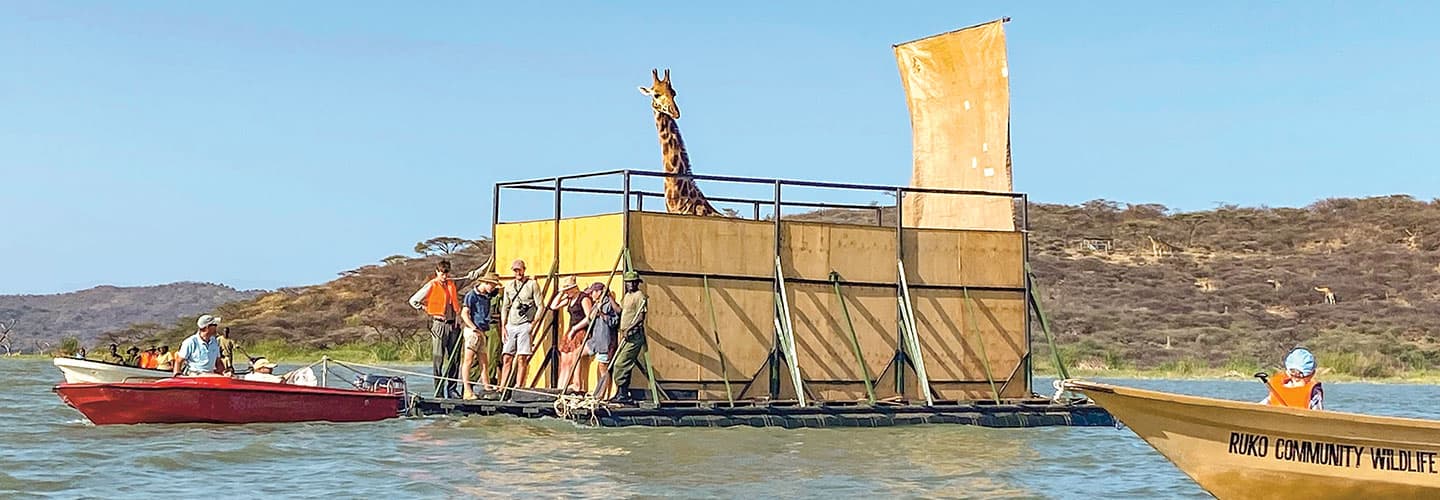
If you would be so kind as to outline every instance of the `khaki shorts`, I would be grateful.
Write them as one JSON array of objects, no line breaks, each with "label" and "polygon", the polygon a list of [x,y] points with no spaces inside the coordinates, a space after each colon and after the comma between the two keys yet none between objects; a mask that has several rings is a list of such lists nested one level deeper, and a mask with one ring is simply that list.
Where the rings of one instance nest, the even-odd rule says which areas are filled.
[{"label": "khaki shorts", "polygon": [[463,342],[465,349],[473,351],[480,351],[481,332],[467,327],[462,330]]}]

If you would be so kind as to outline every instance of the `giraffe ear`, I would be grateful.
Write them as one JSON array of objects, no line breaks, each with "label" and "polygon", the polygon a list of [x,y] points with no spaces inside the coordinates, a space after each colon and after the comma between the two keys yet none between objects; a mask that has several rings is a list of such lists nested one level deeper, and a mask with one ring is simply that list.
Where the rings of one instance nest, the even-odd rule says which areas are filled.
[{"label": "giraffe ear", "polygon": [[642,86],[638,86],[637,88],[639,92],[647,96],[653,97],[655,94],[652,89]]}]

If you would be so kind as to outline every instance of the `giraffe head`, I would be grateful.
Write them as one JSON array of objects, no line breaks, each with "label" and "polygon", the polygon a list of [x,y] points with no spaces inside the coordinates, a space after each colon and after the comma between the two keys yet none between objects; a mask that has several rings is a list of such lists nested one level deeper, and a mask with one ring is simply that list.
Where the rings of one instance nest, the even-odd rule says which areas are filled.
[{"label": "giraffe head", "polygon": [[681,112],[675,102],[675,92],[670,81],[670,70],[665,68],[663,80],[658,70],[652,69],[652,87],[638,87],[641,93],[651,97],[652,101],[652,108],[658,113],[662,113],[678,120]]}]

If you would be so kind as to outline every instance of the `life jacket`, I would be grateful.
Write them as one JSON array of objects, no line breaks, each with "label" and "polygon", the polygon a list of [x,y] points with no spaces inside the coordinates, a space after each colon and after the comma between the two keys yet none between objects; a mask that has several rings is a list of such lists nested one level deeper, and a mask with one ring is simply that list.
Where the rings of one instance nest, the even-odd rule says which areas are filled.
[{"label": "life jacket", "polygon": [[461,310],[457,297],[457,291],[453,281],[433,279],[425,301],[425,309],[428,314],[434,317],[446,317],[446,308],[448,304],[453,312],[458,315]]},{"label": "life jacket", "polygon": [[1282,406],[1309,409],[1313,391],[1319,383],[1313,376],[1305,380],[1303,384],[1296,386],[1285,386],[1286,382],[1292,380],[1287,374],[1282,372],[1274,375],[1267,380],[1271,391],[1268,405],[1273,406]]},{"label": "life jacket", "polygon": [[147,352],[142,352],[140,356],[140,368],[153,369],[156,367],[156,360],[157,356],[155,354]]}]

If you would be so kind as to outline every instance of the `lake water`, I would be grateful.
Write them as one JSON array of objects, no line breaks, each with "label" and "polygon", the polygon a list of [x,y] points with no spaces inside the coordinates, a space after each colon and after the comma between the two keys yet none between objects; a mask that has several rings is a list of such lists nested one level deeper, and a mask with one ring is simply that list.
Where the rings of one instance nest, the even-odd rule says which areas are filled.
[{"label": "lake water", "polygon": [[[0,360],[0,378],[9,386],[0,395],[5,434],[0,444],[0,498],[153,498],[168,492],[188,498],[274,497],[419,498],[554,496],[579,497],[862,497],[1083,498],[1209,498],[1197,486],[1128,430],[1093,428],[990,429],[966,426],[927,426],[868,429],[586,429],[564,421],[510,418],[410,418],[363,424],[184,425],[93,426],[50,391],[61,375],[47,360]],[[1440,386],[1326,383],[1329,409],[1440,419]],[[1114,382],[1137,387],[1231,399],[1259,400],[1265,392],[1255,381],[1122,380]],[[1037,380],[1037,387],[1049,388],[1049,381]]]}]

